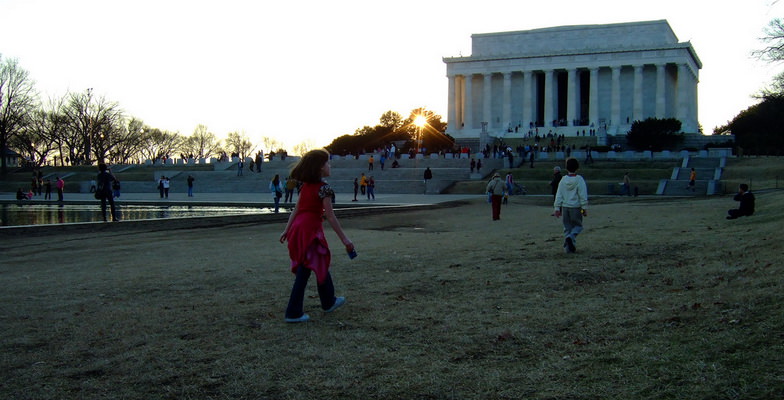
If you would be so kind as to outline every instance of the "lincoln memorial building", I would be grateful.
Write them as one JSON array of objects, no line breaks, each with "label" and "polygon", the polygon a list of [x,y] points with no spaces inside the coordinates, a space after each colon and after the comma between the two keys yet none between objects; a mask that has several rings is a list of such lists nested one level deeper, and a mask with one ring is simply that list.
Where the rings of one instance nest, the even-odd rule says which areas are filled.
[{"label": "lincoln memorial building", "polygon": [[697,85],[702,64],[690,42],[679,42],[666,20],[651,21],[600,25],[565,26],[512,32],[472,34],[472,55],[445,58],[448,80],[448,134],[459,140],[484,137],[517,138],[551,133],[568,136],[594,134],[601,145],[609,135],[626,135],[634,121],[650,118],[675,118],[681,121],[683,133],[698,133]]}]

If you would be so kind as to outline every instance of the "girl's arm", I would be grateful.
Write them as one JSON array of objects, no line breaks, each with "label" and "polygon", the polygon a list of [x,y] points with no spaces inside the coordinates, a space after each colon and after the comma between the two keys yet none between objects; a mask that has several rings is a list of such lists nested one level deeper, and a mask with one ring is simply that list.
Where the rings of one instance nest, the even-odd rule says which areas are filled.
[{"label": "girl's arm", "polygon": [[354,246],[350,239],[346,236],[337,218],[334,213],[332,205],[332,201],[330,197],[325,197],[322,201],[323,207],[325,211],[325,216],[332,228],[338,236],[344,245],[346,249],[346,251],[350,251],[354,249]]},{"label": "girl's arm", "polygon": [[287,222],[287,224],[284,231],[281,235],[279,241],[282,243],[286,241],[287,237],[291,224],[297,214],[298,208],[296,204],[295,206],[291,213]]}]

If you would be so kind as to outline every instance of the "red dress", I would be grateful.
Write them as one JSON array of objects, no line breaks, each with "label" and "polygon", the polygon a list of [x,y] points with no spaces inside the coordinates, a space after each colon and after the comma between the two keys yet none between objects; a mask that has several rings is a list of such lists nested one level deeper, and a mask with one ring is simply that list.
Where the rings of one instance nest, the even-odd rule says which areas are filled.
[{"label": "red dress", "polygon": [[303,183],[297,205],[297,213],[290,227],[287,235],[288,247],[291,263],[291,272],[296,273],[298,266],[303,266],[315,272],[318,284],[323,283],[328,273],[331,259],[331,254],[324,233],[322,224],[324,211],[322,202],[324,198],[331,198],[333,192],[327,183],[322,182],[318,183]]}]

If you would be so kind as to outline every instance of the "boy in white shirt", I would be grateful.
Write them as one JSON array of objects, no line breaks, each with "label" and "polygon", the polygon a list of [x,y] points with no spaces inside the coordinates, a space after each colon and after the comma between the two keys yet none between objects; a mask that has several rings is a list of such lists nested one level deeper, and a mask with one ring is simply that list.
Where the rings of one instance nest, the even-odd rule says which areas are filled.
[{"label": "boy in white shirt", "polygon": [[579,168],[579,162],[573,158],[569,158],[566,162],[566,167],[568,174],[562,178],[558,185],[554,203],[555,210],[554,215],[557,218],[563,216],[564,235],[565,239],[564,244],[564,249],[566,253],[572,253],[576,252],[576,237],[580,234],[583,229],[582,218],[587,215],[586,207],[588,203],[587,187],[583,178],[575,173]]}]

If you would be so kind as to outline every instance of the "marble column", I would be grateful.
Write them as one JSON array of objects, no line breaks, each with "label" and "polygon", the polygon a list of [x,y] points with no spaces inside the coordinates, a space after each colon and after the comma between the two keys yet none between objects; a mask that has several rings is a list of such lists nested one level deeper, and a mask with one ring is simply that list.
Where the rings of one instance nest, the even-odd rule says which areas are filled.
[{"label": "marble column", "polygon": [[447,128],[449,132],[455,132],[458,128],[458,119],[456,103],[456,75],[448,75],[448,119],[448,126]]},{"label": "marble column", "polygon": [[464,129],[469,129],[469,130],[474,128],[473,115],[474,117],[473,107],[474,109],[473,100],[473,74],[469,74],[464,76],[465,83],[464,96],[463,110],[464,120],[463,118]]},{"label": "marble column", "polygon": [[577,69],[569,69],[567,72],[567,108],[566,113],[568,126],[575,126],[576,112],[577,101],[576,98],[576,85]]},{"label": "marble column", "polygon": [[534,120],[532,119],[533,107],[532,78],[532,71],[523,71],[523,80],[522,109],[523,128],[526,133],[531,129],[530,124]]},{"label": "marble column", "polygon": [[610,124],[616,127],[621,124],[620,107],[620,84],[621,66],[611,66],[612,74],[611,99],[611,119]]},{"label": "marble column", "polygon": [[634,65],[634,86],[633,109],[633,121],[630,122],[643,120],[643,65]]},{"label": "marble column", "polygon": [[656,108],[655,112],[656,118],[662,119],[666,117],[666,105],[665,88],[666,68],[666,64],[656,64],[657,72],[656,95]]},{"label": "marble column", "polygon": [[598,76],[599,68],[591,68],[590,71],[589,96],[589,123],[594,125],[594,129],[598,129],[599,109],[598,102],[599,84],[598,80]]},{"label": "marble column", "polygon": [[483,90],[483,111],[482,122],[488,122],[488,131],[490,131],[493,126],[492,119],[492,73],[484,73]]},{"label": "marble column", "polygon": [[511,72],[504,72],[503,75],[503,114],[502,118],[503,128],[505,130],[511,126]]},{"label": "marble column", "polygon": [[544,94],[544,129],[550,129],[553,127],[554,113],[553,93],[554,87],[553,83],[554,77],[554,70],[545,70],[544,73],[545,77]]},{"label": "marble column", "polygon": [[677,64],[677,85],[676,118],[684,125],[687,123],[686,118],[688,114],[689,100],[688,98],[689,94],[689,70],[687,64]]}]

